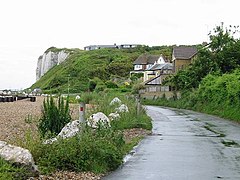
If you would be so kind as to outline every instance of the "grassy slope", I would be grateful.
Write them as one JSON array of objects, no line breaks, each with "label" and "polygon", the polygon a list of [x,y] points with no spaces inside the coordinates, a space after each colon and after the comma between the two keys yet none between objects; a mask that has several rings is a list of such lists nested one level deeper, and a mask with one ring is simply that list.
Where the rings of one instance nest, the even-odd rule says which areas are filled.
[{"label": "grassy slope", "polygon": [[[76,51],[70,55],[70,56],[66,61],[59,65],[54,67],[45,74],[40,80],[33,84],[31,88],[35,88],[39,87],[44,90],[48,90],[53,89],[63,91],[67,89],[68,75],[70,76],[69,78],[71,90],[72,91],[86,90],[88,81],[94,77],[94,71],[99,70],[99,76],[101,76],[101,72],[104,75],[108,73],[106,71],[110,63],[119,63],[131,67],[133,61],[137,58],[140,53],[139,52],[123,51],[115,49],[99,49],[101,50],[89,51]],[[109,74],[112,75],[114,74]]]},{"label": "grassy slope", "polygon": [[[54,93],[60,92],[61,93],[66,93],[68,85],[68,78],[69,76],[70,92],[86,91],[89,80],[95,77],[99,77],[103,81],[111,80],[114,76],[121,77],[128,77],[129,73],[133,68],[132,62],[140,55],[146,52],[152,54],[156,54],[160,55],[162,53],[167,54],[165,55],[170,56],[171,51],[171,47],[164,47],[161,49],[131,49],[122,50],[116,49],[102,49],[91,51],[83,51],[75,49],[67,50],[70,54],[69,58],[66,61],[59,65],[54,67],[50,70],[39,80],[31,86],[31,89],[40,88],[48,92],[51,90]],[[62,49],[52,47],[45,51],[50,51],[50,50],[55,52]]]}]

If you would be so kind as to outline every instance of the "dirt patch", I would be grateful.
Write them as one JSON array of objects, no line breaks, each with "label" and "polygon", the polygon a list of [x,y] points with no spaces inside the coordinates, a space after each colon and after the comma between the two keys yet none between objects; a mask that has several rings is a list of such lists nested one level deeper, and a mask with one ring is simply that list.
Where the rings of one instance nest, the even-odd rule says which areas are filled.
[{"label": "dirt patch", "polygon": [[97,180],[102,179],[100,178],[104,175],[97,175],[93,173],[89,172],[83,172],[79,173],[66,171],[60,171],[56,172],[52,174],[47,176],[43,175],[41,175],[37,178],[31,178],[28,180],[50,180],[63,179],[68,180],[66,179],[77,180]]},{"label": "dirt patch", "polygon": [[134,138],[139,137],[145,137],[146,135],[150,135],[151,133],[151,131],[149,130],[144,129],[140,128],[134,128],[132,129],[128,129],[124,130],[123,135],[124,133],[124,138],[127,144],[128,143]]}]

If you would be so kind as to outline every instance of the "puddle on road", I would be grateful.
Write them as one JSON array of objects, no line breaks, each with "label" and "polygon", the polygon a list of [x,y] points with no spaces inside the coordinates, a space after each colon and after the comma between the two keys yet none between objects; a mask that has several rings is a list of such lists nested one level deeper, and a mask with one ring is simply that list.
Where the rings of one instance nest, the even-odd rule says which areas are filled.
[{"label": "puddle on road", "polygon": [[208,123],[205,124],[207,125],[202,126],[209,131],[210,131],[217,135],[217,137],[225,137],[226,135],[220,132],[216,132],[218,131],[212,129],[211,127],[217,127],[215,125]]},{"label": "puddle on road", "polygon": [[188,121],[195,121],[199,122],[201,120],[198,118],[194,118],[196,119],[191,119]]},{"label": "puddle on road", "polygon": [[160,133],[154,133],[150,134],[150,136],[162,136],[162,134]]},{"label": "puddle on road", "polygon": [[206,124],[205,122],[206,126],[211,127],[218,127],[216,125],[206,122]]}]

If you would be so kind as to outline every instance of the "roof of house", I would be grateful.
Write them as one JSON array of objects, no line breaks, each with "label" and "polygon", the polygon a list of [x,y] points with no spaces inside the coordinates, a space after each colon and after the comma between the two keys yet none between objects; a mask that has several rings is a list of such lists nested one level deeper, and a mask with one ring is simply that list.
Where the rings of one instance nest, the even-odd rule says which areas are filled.
[{"label": "roof of house", "polygon": [[190,59],[197,54],[197,48],[192,46],[177,46],[179,47],[174,47],[173,50],[173,55],[175,58],[176,59]]},{"label": "roof of house", "polygon": [[134,65],[139,64],[143,64],[141,65],[148,64],[153,64],[158,60],[159,56],[160,55],[157,55],[143,54],[139,56],[133,63]]},{"label": "roof of house", "polygon": [[146,70],[150,71],[161,70],[167,70],[165,69],[172,70],[173,68],[173,64],[171,63],[166,63],[162,64],[156,64]]}]

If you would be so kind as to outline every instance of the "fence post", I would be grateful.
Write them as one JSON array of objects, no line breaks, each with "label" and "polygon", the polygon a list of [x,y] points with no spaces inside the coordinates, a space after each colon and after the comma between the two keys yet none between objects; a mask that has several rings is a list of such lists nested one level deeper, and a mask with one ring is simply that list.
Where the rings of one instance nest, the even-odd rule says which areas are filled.
[{"label": "fence post", "polygon": [[84,102],[80,102],[79,113],[79,120],[81,123],[85,123],[85,103]]}]

